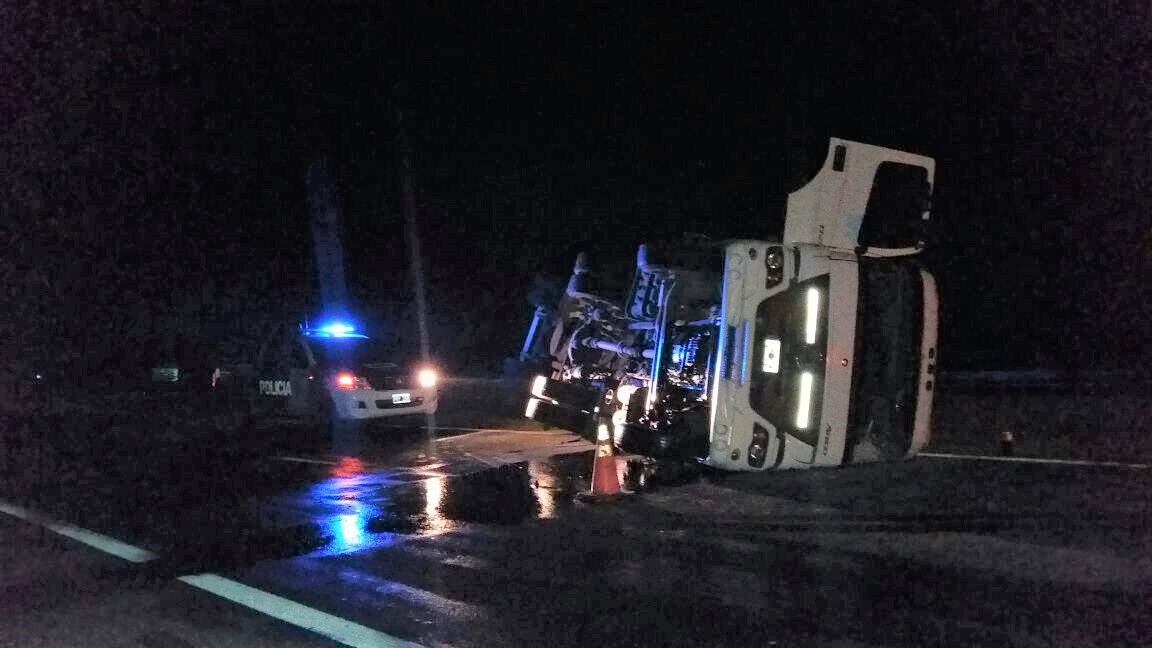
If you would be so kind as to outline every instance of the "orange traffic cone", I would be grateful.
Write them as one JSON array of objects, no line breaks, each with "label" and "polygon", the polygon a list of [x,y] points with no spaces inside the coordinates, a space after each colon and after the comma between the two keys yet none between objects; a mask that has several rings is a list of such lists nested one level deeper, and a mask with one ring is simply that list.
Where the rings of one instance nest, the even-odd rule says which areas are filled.
[{"label": "orange traffic cone", "polygon": [[621,489],[616,461],[613,450],[613,445],[608,432],[607,426],[602,424],[598,429],[597,441],[593,468],[591,496],[602,496],[619,494]]}]

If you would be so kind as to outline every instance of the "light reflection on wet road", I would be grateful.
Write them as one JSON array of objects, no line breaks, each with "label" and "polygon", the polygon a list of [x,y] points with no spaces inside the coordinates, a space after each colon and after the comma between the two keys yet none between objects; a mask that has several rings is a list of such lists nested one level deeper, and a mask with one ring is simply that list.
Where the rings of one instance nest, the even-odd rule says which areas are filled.
[{"label": "light reflection on wet road", "polygon": [[[75,522],[163,553],[176,571],[214,569],[247,584],[413,641],[454,645],[768,645],[829,645],[843,641],[873,645],[1140,645],[1148,630],[1149,561],[1147,476],[1040,466],[958,465],[938,461],[782,475],[741,476],[662,490],[608,507],[580,506],[572,496],[588,487],[589,449],[566,436],[479,434],[431,441],[422,433],[365,443],[357,457],[282,447],[261,456],[193,461],[186,455],[120,462],[98,473],[45,463],[60,479],[31,482],[7,476],[6,492]],[[288,450],[302,462],[274,460]]]},{"label": "light reflection on wet road", "polygon": [[[433,535],[451,531],[466,523],[516,524],[529,519],[553,519],[562,513],[582,484],[587,468],[584,458],[564,458],[574,449],[585,453],[585,445],[572,443],[572,437],[552,435],[525,435],[520,441],[529,443],[528,456],[548,456],[555,452],[566,453],[556,457],[492,466],[493,460],[476,461],[476,454],[456,448],[449,437],[431,448],[422,441],[399,444],[358,457],[333,457],[329,459],[288,458],[283,460],[304,464],[317,481],[296,489],[260,498],[254,504],[264,522],[280,527],[318,526],[323,545],[305,554],[310,557],[340,555],[393,545],[401,535]],[[473,449],[483,438],[470,435],[468,448]],[[501,450],[524,454],[506,441]],[[406,451],[409,465],[394,465]],[[568,446],[558,449],[557,441]]]},{"label": "light reflection on wet road", "polygon": [[324,547],[308,555],[314,556],[337,555],[396,543],[396,534],[384,532],[375,533],[368,530],[369,520],[379,516],[379,509],[372,503],[378,490],[400,483],[389,478],[387,474],[365,473],[363,463],[355,458],[345,457],[331,471],[331,477],[309,488],[306,498],[313,504],[310,508],[317,511],[312,522],[318,525],[328,542]]}]

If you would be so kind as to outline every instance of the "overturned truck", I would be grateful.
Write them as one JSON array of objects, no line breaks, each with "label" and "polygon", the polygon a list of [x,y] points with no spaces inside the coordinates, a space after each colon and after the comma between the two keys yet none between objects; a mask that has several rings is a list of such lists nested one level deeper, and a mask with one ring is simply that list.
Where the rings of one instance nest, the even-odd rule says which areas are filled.
[{"label": "overturned truck", "polygon": [[911,458],[929,442],[936,357],[938,296],[934,279],[917,261],[924,246],[935,167],[931,158],[833,138],[822,169],[807,185],[789,195],[783,235],[779,240],[690,241],[640,245],[633,280],[622,299],[599,287],[604,283],[586,254],[580,254],[560,304],[538,306],[520,358],[541,368],[531,384],[525,415],[591,437],[610,437],[620,452],[642,456],[647,474],[660,467],[705,465],[724,470],[792,469]]}]

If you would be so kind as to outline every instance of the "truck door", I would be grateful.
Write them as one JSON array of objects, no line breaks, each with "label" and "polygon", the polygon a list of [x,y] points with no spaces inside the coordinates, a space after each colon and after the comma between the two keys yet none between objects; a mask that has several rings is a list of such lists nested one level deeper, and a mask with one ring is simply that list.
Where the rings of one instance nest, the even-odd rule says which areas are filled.
[{"label": "truck door", "polygon": [[933,159],[896,150],[833,138],[822,168],[810,182],[788,196],[783,242],[787,244],[812,244],[859,252],[866,256],[900,256],[919,252],[925,243],[935,165]]}]

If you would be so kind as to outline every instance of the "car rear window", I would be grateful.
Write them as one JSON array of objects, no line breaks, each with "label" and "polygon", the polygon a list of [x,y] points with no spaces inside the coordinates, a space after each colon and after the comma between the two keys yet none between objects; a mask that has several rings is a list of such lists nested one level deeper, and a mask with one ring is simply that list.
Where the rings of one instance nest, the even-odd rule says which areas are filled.
[{"label": "car rear window", "polygon": [[399,371],[414,360],[412,352],[404,352],[377,340],[358,338],[324,338],[322,339],[308,339],[307,343],[319,364],[328,366],[341,365],[351,366],[368,364],[381,365],[379,369],[387,369],[389,365],[394,365]]}]

